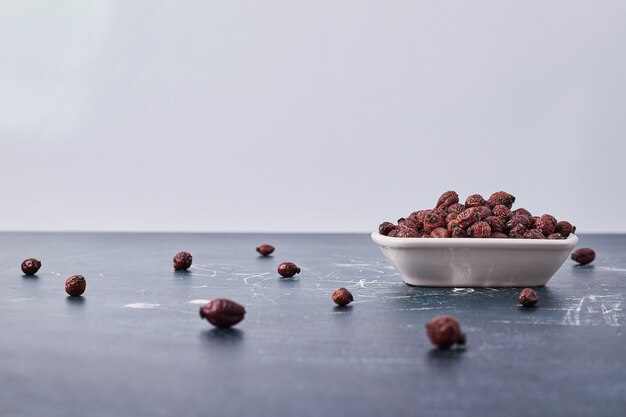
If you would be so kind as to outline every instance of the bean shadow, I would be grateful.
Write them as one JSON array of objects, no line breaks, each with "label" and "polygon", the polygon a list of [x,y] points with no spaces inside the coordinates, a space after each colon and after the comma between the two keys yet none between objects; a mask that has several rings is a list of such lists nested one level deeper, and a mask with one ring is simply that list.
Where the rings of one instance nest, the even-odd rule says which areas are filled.
[{"label": "bean shadow", "polygon": [[174,278],[189,278],[192,276],[192,272],[188,270],[182,270],[176,271],[176,270],[172,273]]},{"label": "bean shadow", "polygon": [[81,309],[85,307],[86,301],[85,297],[81,296],[76,297],[67,295],[66,300],[66,304],[72,308]]},{"label": "bean shadow", "polygon": [[333,308],[334,313],[335,313],[338,315],[343,315],[348,314],[352,311],[353,307],[352,305],[340,306],[339,307],[338,305]]},{"label": "bean shadow", "polygon": [[284,283],[288,285],[292,285],[299,284],[300,282],[300,280],[298,278],[294,277],[280,277],[279,280],[279,282]]},{"label": "bean shadow", "polygon": [[29,275],[23,274],[22,277],[23,279],[28,280],[35,280],[35,281],[39,278],[37,274],[33,275]]},{"label": "bean shadow", "polygon": [[419,287],[406,285],[397,287],[389,290],[383,296],[386,302],[391,302],[399,309],[426,310],[430,309],[435,310],[474,308],[484,309],[486,305],[490,305],[517,304],[516,297],[521,289],[515,288],[461,288],[439,287]]},{"label": "bean shadow", "polygon": [[210,330],[206,330],[201,333],[201,338],[203,342],[213,347],[228,349],[241,345],[244,338],[244,333],[241,329],[231,328],[224,329],[220,328],[214,328]]},{"label": "bean shadow", "polygon": [[438,372],[444,373],[455,372],[462,364],[466,352],[466,348],[440,349],[433,346],[426,355],[426,363],[427,367]]}]

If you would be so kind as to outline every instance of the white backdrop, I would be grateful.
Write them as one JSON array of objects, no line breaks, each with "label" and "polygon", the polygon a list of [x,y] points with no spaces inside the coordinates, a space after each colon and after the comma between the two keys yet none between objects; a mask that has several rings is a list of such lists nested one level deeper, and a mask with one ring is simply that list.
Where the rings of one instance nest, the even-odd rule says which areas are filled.
[{"label": "white backdrop", "polygon": [[44,1],[0,0],[0,230],[240,231],[369,231],[385,219],[394,220],[416,209],[432,206],[441,192],[453,188],[463,195],[505,190],[516,195],[521,206],[571,220],[584,232],[626,231],[623,219],[626,146],[626,2],[622,1],[344,1]]}]

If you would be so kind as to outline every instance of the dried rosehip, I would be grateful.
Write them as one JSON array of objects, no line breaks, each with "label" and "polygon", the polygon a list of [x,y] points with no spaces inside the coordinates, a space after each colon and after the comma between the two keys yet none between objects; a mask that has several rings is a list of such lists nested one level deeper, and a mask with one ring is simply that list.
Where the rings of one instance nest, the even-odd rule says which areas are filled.
[{"label": "dried rosehip", "polygon": [[519,208],[513,211],[512,210],[512,214],[523,215],[529,218],[532,218],[533,216],[529,211],[524,208]]},{"label": "dried rosehip", "polygon": [[522,224],[525,228],[529,228],[531,226],[531,222],[527,217],[523,215],[513,214],[506,223],[506,228],[508,229],[512,229],[516,226]]},{"label": "dried rosehip", "polygon": [[192,256],[189,252],[181,251],[174,256],[173,261],[173,266],[176,271],[186,270],[191,267],[192,263]]},{"label": "dried rosehip", "polygon": [[448,191],[444,193],[443,193],[438,200],[436,205],[435,208],[441,208],[445,209],[446,208],[452,204],[457,203],[459,202],[459,198],[458,194],[454,191]]},{"label": "dried rosehip", "polygon": [[494,207],[497,205],[503,205],[510,209],[515,201],[515,197],[512,195],[503,191],[500,191],[495,193],[490,196],[487,202],[490,207]]},{"label": "dried rosehip", "polygon": [[571,259],[577,262],[582,265],[590,264],[595,258],[595,252],[590,248],[581,248],[571,253]]},{"label": "dried rosehip", "polygon": [[389,222],[383,222],[379,227],[379,234],[387,236],[393,230],[397,228],[397,226]]},{"label": "dried rosehip", "polygon": [[456,217],[459,222],[459,226],[464,229],[468,228],[470,226],[481,219],[480,213],[477,207],[473,207],[465,210]]},{"label": "dried rosehip", "polygon": [[560,221],[556,223],[555,232],[559,233],[565,238],[569,236],[571,234],[575,233],[576,229],[572,224],[566,221]]},{"label": "dried rosehip", "polygon": [[482,220],[483,219],[493,216],[492,210],[487,206],[477,206],[476,209],[480,214]]},{"label": "dried rosehip", "polygon": [[452,220],[447,223],[447,228],[448,232],[452,233],[453,229],[457,228],[461,228],[459,220],[455,219],[456,220]]},{"label": "dried rosehip", "polygon": [[396,232],[393,237],[406,238],[416,238],[421,236],[419,232],[415,229],[403,227],[396,229]]},{"label": "dried rosehip", "polygon": [[542,232],[540,230],[536,229],[532,229],[525,232],[524,237],[526,239],[544,239],[546,238]]},{"label": "dried rosehip", "polygon": [[235,325],[243,320],[246,312],[243,306],[233,301],[226,299],[215,299],[204,305],[200,309],[199,313],[201,318],[205,319],[218,328],[228,328]]},{"label": "dried rosehip", "polygon": [[337,305],[341,306],[345,306],[349,304],[349,303],[353,301],[353,296],[351,292],[345,288],[340,288],[335,291],[334,291],[332,295],[332,299]]},{"label": "dried rosehip", "polygon": [[431,342],[438,347],[442,349],[447,349],[455,345],[464,345],[466,342],[466,337],[461,331],[458,321],[451,316],[437,316],[430,321],[426,326],[427,334]]},{"label": "dried rosehip", "polygon": [[488,223],[484,221],[478,221],[470,226],[467,230],[468,237],[475,238],[486,238],[490,237],[491,233],[491,229]]},{"label": "dried rosehip", "polygon": [[292,277],[297,274],[301,272],[300,268],[295,264],[291,262],[284,262],[280,264],[279,264],[277,269],[279,274],[283,277]]},{"label": "dried rosehip", "polygon": [[85,278],[81,275],[73,275],[68,278],[65,283],[65,289],[67,293],[71,296],[76,297],[81,296],[85,292],[86,286],[86,282]]},{"label": "dried rosehip", "polygon": [[503,205],[497,205],[492,208],[492,212],[494,216],[497,216],[507,220],[512,214],[511,210],[507,207]]},{"label": "dried rosehip", "polygon": [[445,219],[438,215],[434,213],[429,213],[425,216],[423,227],[424,225],[424,233],[429,234],[435,229],[441,227],[446,227]]},{"label": "dried rosehip", "polygon": [[424,220],[427,214],[433,211],[431,210],[421,210],[419,211],[414,212],[408,217],[416,219],[419,225],[423,225]]},{"label": "dried rosehip", "polygon": [[534,228],[537,229],[546,236],[554,233],[557,224],[556,220],[552,215],[544,215],[536,219],[534,223]]},{"label": "dried rosehip", "polygon": [[509,237],[512,238],[517,238],[519,239],[524,238],[524,235],[526,231],[526,227],[522,224],[516,224],[509,232]]},{"label": "dried rosehip", "polygon": [[533,228],[535,228],[537,220],[541,219],[540,218],[540,216],[532,216],[531,219],[530,226],[528,227]]},{"label": "dried rosehip", "polygon": [[446,238],[450,237],[450,234],[446,228],[441,227],[433,230],[430,234],[431,237],[436,238]]},{"label": "dried rosehip", "polygon": [[447,210],[440,208],[436,208],[432,210],[432,213],[436,214],[441,217],[445,219],[448,213],[447,214]]},{"label": "dried rosehip", "polygon": [[21,265],[21,269],[25,275],[35,275],[41,267],[41,262],[38,260],[34,258],[28,258],[23,261]]},{"label": "dried rosehip", "polygon": [[518,208],[520,209],[513,210],[511,215],[510,218],[516,216],[521,216],[526,218],[526,220],[523,224],[528,228],[532,228],[533,226],[534,220],[534,216],[527,210],[523,208]]},{"label": "dried rosehip", "polygon": [[466,231],[459,227],[454,227],[452,230],[451,234],[450,232],[450,237],[455,238],[466,238],[468,237]]},{"label": "dried rosehip", "polygon": [[494,216],[490,216],[484,219],[484,221],[488,223],[491,229],[491,233],[498,232],[503,232],[505,227],[505,222],[503,218],[502,217]]},{"label": "dried rosehip", "polygon": [[410,218],[399,218],[397,224],[398,222],[398,227],[403,228],[408,228],[417,230],[417,223]]},{"label": "dried rosehip", "polygon": [[473,207],[483,206],[487,204],[487,201],[479,194],[475,194],[468,196],[465,202],[465,206],[466,208]]},{"label": "dried rosehip", "polygon": [[548,219],[556,225],[557,223],[557,219],[553,216],[549,214],[545,214],[541,216],[544,217]]},{"label": "dried rosehip", "polygon": [[555,232],[557,233],[553,233],[547,236],[547,239],[552,240],[557,240],[565,238],[560,234],[562,233]]},{"label": "dried rosehip", "polygon": [[262,256],[268,256],[272,253],[273,253],[275,249],[272,245],[266,244],[262,244],[256,248],[256,251]]},{"label": "dried rosehip", "polygon": [[452,221],[457,219],[457,214],[455,213],[449,213],[445,218],[445,223],[448,224]]},{"label": "dried rosehip", "polygon": [[447,207],[447,212],[450,213],[458,214],[465,210],[466,207],[462,204],[458,203],[455,203]]},{"label": "dried rosehip", "polygon": [[397,228],[392,230],[391,230],[388,235],[390,237],[398,237],[399,228],[398,230]]},{"label": "dried rosehip", "polygon": [[526,288],[521,291],[519,295],[518,300],[521,305],[525,307],[531,307],[538,303],[539,297],[535,290],[531,288]]},{"label": "dried rosehip", "polygon": [[490,236],[488,237],[493,238],[508,238],[509,236],[504,233],[500,232],[492,232]]}]

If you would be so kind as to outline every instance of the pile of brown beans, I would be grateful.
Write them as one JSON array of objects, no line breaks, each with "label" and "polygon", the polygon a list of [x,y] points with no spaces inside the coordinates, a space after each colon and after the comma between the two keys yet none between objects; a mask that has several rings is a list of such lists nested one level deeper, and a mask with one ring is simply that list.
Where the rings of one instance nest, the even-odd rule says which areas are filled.
[{"label": "pile of brown beans", "polygon": [[379,233],[386,236],[402,238],[505,238],[528,239],[565,239],[577,229],[570,223],[566,221],[559,221],[553,216],[547,213],[537,217],[524,208],[512,209],[516,197],[502,190],[492,194],[488,199],[484,199],[479,193],[468,196],[464,204],[460,203],[459,196],[455,191],[447,191],[441,195],[434,208],[430,209],[415,211],[405,218],[400,218],[396,224],[389,222],[383,222],[379,227]]}]

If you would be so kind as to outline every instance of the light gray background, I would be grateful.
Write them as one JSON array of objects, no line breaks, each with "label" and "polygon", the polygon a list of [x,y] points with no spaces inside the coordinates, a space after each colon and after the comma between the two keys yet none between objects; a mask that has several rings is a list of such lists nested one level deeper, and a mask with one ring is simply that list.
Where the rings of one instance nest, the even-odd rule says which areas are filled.
[{"label": "light gray background", "polygon": [[0,230],[242,231],[369,231],[386,219],[394,220],[416,209],[432,206],[441,192],[453,188],[464,195],[505,189],[516,195],[521,206],[571,220],[584,232],[626,231],[623,218],[626,146],[626,1],[321,1],[0,1]]}]

